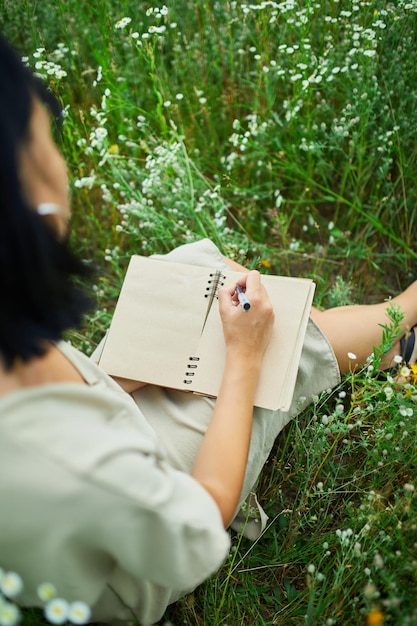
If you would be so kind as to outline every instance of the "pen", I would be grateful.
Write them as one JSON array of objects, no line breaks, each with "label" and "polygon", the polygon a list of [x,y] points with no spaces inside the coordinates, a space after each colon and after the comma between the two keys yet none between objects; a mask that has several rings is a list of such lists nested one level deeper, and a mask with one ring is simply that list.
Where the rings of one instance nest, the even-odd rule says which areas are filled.
[{"label": "pen", "polygon": [[236,288],[238,299],[240,304],[244,310],[244,311],[248,311],[250,309],[251,305],[251,304],[245,293],[242,288],[239,284],[236,284]]}]

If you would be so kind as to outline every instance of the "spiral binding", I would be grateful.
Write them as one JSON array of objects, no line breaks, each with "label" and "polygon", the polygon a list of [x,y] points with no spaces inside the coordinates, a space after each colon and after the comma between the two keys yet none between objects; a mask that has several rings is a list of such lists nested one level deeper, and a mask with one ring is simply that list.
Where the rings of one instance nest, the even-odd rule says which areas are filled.
[{"label": "spiral binding", "polygon": [[[207,308],[202,330],[203,331],[214,299],[218,297],[218,289],[225,284],[226,277],[217,269],[216,272],[210,273],[208,283],[204,297],[209,299],[207,304]],[[199,357],[193,356],[189,358],[190,363],[187,364],[187,370],[184,375],[184,384],[191,385],[196,372],[195,371],[198,366]]]},{"label": "spiral binding", "polygon": [[224,281],[226,280],[226,276],[224,276],[219,270],[214,273],[210,273],[210,278],[208,281],[208,285],[205,290],[209,293],[204,294],[204,298],[218,298],[218,289],[224,285]]},{"label": "spiral binding", "polygon": [[[199,366],[194,362],[201,360],[199,359],[201,358],[193,356],[195,357],[189,357],[189,361],[191,361],[194,363],[190,363],[186,365],[188,370],[195,369]],[[188,379],[184,379],[184,384],[192,384],[193,381],[189,379],[192,378],[195,374],[195,372],[192,372],[188,371],[186,372],[185,373],[185,377],[188,377]]]}]

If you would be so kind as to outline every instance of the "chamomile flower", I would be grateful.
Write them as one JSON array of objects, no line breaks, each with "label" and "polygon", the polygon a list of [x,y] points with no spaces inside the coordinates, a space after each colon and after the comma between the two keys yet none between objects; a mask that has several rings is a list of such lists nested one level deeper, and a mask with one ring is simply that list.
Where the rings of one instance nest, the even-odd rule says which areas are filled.
[{"label": "chamomile flower", "polygon": [[383,389],[385,390],[383,390],[387,400],[388,400],[392,397],[394,393],[392,387],[388,386]]},{"label": "chamomile flower", "polygon": [[129,17],[124,17],[122,18],[116,22],[115,27],[117,29],[123,29],[133,20]]},{"label": "chamomile flower", "polygon": [[66,622],[68,617],[69,611],[69,605],[67,601],[63,599],[59,598],[54,598],[47,602],[44,608],[44,613],[46,618],[50,623],[55,624],[62,624]]},{"label": "chamomile flower", "polygon": [[3,594],[5,596],[9,598],[13,598],[17,596],[21,592],[23,588],[23,582],[21,578],[17,573],[13,572],[5,572],[2,576],[0,580],[0,590]]},{"label": "chamomile flower", "polygon": [[10,602],[5,601],[0,603],[0,626],[16,626],[19,624],[21,616],[18,607],[14,604]]},{"label": "chamomile flower", "polygon": [[403,366],[402,366],[398,373],[400,374],[398,375],[404,378],[408,378],[410,374],[410,369],[405,365]]},{"label": "chamomile flower", "polygon": [[73,624],[79,625],[80,624],[85,624],[90,621],[91,614],[91,610],[89,606],[84,602],[80,601],[70,603],[68,611],[68,620]]},{"label": "chamomile flower", "polygon": [[399,412],[401,416],[406,417],[411,417],[413,414],[413,409],[410,407],[406,407],[402,405],[401,405],[399,409]]},{"label": "chamomile flower", "polygon": [[55,586],[50,583],[43,583],[38,586],[37,591],[38,596],[43,602],[47,602],[53,598],[57,595],[57,591],[55,587]]}]

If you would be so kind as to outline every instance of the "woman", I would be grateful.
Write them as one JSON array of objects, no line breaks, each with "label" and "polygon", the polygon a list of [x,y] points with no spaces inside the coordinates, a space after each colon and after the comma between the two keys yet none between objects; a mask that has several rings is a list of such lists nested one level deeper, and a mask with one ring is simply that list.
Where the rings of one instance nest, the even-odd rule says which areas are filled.
[{"label": "woman", "polygon": [[[255,482],[278,433],[313,395],[336,384],[352,364],[346,353],[354,352],[360,365],[381,340],[381,324],[387,323],[386,304],[340,308],[324,312],[313,310],[306,337],[292,407],[287,414],[252,408],[262,356],[271,331],[273,312],[259,274],[251,270],[241,282],[252,304],[249,314],[237,305],[233,287],[220,289],[219,300],[227,357],[220,392],[217,401],[149,386],[128,393],[87,358],[60,340],[64,331],[79,322],[87,301],[74,287],[73,278],[85,272],[82,265],[68,250],[66,239],[70,214],[67,174],[64,162],[51,136],[50,113],[57,115],[56,103],[0,37],[0,133],[2,137],[0,172],[2,191],[0,241],[0,275],[2,299],[0,310],[0,566],[21,573],[26,587],[19,600],[27,607],[39,604],[35,590],[41,582],[50,581],[67,600],[84,600],[92,607],[94,621],[138,620],[144,626],[160,619],[167,605],[209,577],[222,563],[230,547],[227,529]],[[227,262],[208,240],[173,250],[168,259],[222,267]],[[417,282],[394,300],[404,310],[403,332],[417,324]],[[385,358],[387,368],[401,349],[399,341]]]}]

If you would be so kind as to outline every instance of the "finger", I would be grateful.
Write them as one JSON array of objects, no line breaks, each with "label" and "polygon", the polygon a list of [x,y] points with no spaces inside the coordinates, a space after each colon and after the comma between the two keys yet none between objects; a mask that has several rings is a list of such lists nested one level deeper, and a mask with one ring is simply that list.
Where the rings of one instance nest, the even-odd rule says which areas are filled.
[{"label": "finger", "polygon": [[235,284],[231,284],[233,285],[224,286],[218,289],[218,295],[219,305],[224,306],[228,304],[234,304],[236,288]]},{"label": "finger", "polygon": [[224,291],[232,297],[235,294],[236,290],[236,283],[231,283],[230,285],[226,285],[220,288],[218,292],[220,294],[221,291]]},{"label": "finger", "polygon": [[251,270],[245,275],[244,275],[239,283],[243,282],[243,284],[245,284],[247,288],[250,287],[255,287],[260,285],[261,281],[261,276],[258,270]]},{"label": "finger", "polygon": [[240,279],[239,278],[238,284],[243,288],[245,292],[254,293],[258,292],[261,288],[261,277],[260,273],[256,270],[251,270],[251,271]]},{"label": "finger", "polygon": [[230,286],[222,287],[218,292],[218,298],[220,310],[221,312],[225,312],[227,310],[236,310],[239,305],[238,292],[237,294],[236,284]]}]

